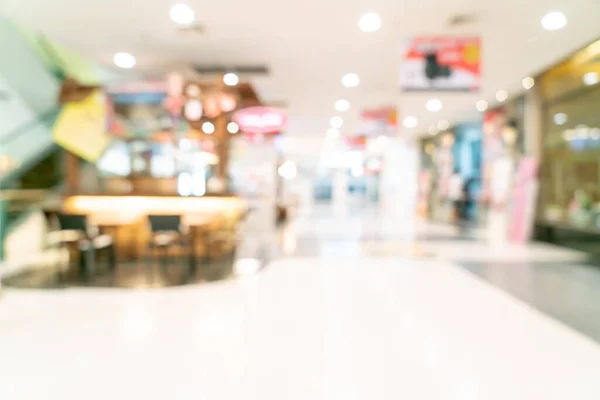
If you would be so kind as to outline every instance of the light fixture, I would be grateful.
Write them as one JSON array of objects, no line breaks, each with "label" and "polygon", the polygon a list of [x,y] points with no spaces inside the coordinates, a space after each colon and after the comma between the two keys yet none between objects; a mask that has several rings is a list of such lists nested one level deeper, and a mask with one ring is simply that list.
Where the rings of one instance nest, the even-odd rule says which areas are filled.
[{"label": "light fixture", "polygon": [[342,118],[338,116],[335,116],[330,119],[330,126],[333,128],[338,129],[342,127],[344,122]]},{"label": "light fixture", "polygon": [[417,118],[413,116],[408,116],[403,119],[403,126],[407,128],[413,128],[417,126],[418,122]]},{"label": "light fixture", "polygon": [[487,110],[488,108],[488,102],[485,100],[479,100],[476,104],[476,108],[478,111],[483,112]]},{"label": "light fixture", "polygon": [[195,12],[191,7],[186,4],[179,3],[172,6],[170,10],[169,15],[172,21],[178,24],[183,25],[188,25],[194,22],[195,18]]},{"label": "light fixture", "polygon": [[113,58],[114,64],[118,67],[122,68],[127,69],[133,68],[136,64],[136,60],[134,56],[129,53],[125,52],[120,52],[115,54]]},{"label": "light fixture", "polygon": [[350,102],[347,100],[343,99],[340,99],[335,102],[335,109],[339,112],[345,112],[349,110],[350,108]]},{"label": "light fixture", "polygon": [[377,13],[369,12],[364,14],[360,17],[358,22],[358,26],[361,31],[366,33],[370,33],[378,31],[381,27],[382,22],[380,17]]},{"label": "light fixture", "polygon": [[503,90],[499,90],[496,94],[496,99],[500,102],[504,102],[508,98],[508,94],[507,91]]},{"label": "light fixture", "polygon": [[553,119],[555,124],[560,126],[566,124],[568,120],[568,118],[567,114],[560,112],[555,114],[554,113]]},{"label": "light fixture", "polygon": [[563,28],[567,25],[567,20],[565,16],[562,12],[558,11],[554,11],[546,14],[541,20],[541,24],[543,28],[549,31],[554,31],[559,30]]},{"label": "light fixture", "polygon": [[534,87],[535,83],[535,82],[534,78],[530,77],[527,77],[522,80],[522,86],[527,90],[528,90]]},{"label": "light fixture", "polygon": [[237,123],[232,121],[227,124],[227,129],[230,134],[235,134],[239,132],[239,127]]},{"label": "light fixture", "polygon": [[285,179],[292,179],[296,177],[297,175],[297,168],[294,162],[290,161],[285,161],[278,169],[278,175]]},{"label": "light fixture", "polygon": [[450,125],[448,121],[446,120],[442,120],[438,122],[437,125],[438,130],[443,131],[449,129]]},{"label": "light fixture", "polygon": [[215,127],[213,123],[207,121],[202,124],[202,131],[207,134],[213,134],[215,130]]},{"label": "light fixture", "polygon": [[590,86],[597,84],[599,81],[598,73],[596,72],[589,72],[585,74],[584,73],[583,80],[585,85]]},{"label": "light fixture", "polygon": [[442,109],[443,105],[441,101],[438,99],[431,99],[426,102],[426,109],[431,112],[438,112]]},{"label": "light fixture", "polygon": [[237,74],[230,72],[228,73],[226,73],[223,77],[223,82],[228,86],[236,86],[239,82],[239,78]]},{"label": "light fixture", "polygon": [[346,73],[342,78],[342,83],[344,87],[350,88],[358,86],[360,83],[360,79],[358,75],[354,73]]}]

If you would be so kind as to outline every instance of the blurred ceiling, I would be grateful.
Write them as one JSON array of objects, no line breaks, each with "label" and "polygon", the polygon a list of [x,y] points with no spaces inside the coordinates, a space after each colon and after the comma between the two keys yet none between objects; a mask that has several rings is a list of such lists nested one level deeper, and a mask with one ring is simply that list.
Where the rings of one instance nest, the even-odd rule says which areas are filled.
[{"label": "blurred ceiling", "polygon": [[[366,107],[398,104],[401,117],[411,115],[418,118],[418,127],[403,132],[422,132],[441,120],[457,121],[478,117],[474,107],[477,100],[484,99],[493,104],[496,91],[503,89],[514,95],[523,91],[520,80],[539,71],[600,36],[600,0],[418,0],[313,0],[295,1],[265,0],[243,1],[224,0],[214,1],[190,0],[185,2],[195,10],[198,26],[193,29],[181,29],[169,19],[169,9],[175,2],[166,0],[111,0],[83,2],[79,0],[3,0],[0,11],[22,23],[101,63],[111,66],[113,54],[123,50],[137,57],[137,70],[158,77],[171,69],[202,65],[266,67],[268,74],[241,76],[256,85],[262,99],[268,103],[285,104],[290,120],[288,136],[324,138],[331,116],[342,115],[345,121],[342,134],[356,133],[359,111]],[[477,94],[401,94],[398,83],[398,68],[406,38],[417,35],[481,35],[483,42],[483,90]],[[569,22],[562,31],[546,32],[540,25],[541,16],[552,10],[563,11]],[[356,27],[359,16],[366,11],[376,11],[382,18],[382,29],[375,33],[363,33]],[[362,81],[357,88],[344,88],[341,83],[342,74],[356,72]],[[437,113],[426,112],[425,102],[433,97],[443,100],[443,110]],[[351,101],[351,109],[344,114],[335,113],[334,102],[342,97]]]}]

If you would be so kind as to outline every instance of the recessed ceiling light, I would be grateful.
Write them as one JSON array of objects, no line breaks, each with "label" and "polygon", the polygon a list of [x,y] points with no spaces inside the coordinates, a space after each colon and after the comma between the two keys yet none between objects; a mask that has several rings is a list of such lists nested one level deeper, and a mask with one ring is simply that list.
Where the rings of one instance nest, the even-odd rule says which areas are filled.
[{"label": "recessed ceiling light", "polygon": [[485,100],[480,100],[476,103],[476,107],[478,111],[483,112],[487,110],[488,106],[488,102]]},{"label": "recessed ceiling light", "polygon": [[448,121],[444,120],[438,121],[437,128],[442,131],[449,129],[450,125]]},{"label": "recessed ceiling light", "polygon": [[413,128],[417,126],[418,122],[417,118],[413,116],[408,116],[403,119],[403,126],[407,128]]},{"label": "recessed ceiling light", "polygon": [[543,28],[549,31],[554,31],[559,30],[563,28],[567,25],[567,20],[565,16],[562,12],[558,11],[553,11],[545,15],[541,20],[541,24]]},{"label": "recessed ceiling light", "polygon": [[226,73],[223,77],[223,82],[228,86],[236,86],[239,82],[239,78],[237,74],[230,72],[231,73]]},{"label": "recessed ceiling light", "polygon": [[553,119],[555,124],[560,126],[566,124],[568,120],[568,118],[567,114],[561,112],[559,113],[554,114]]},{"label": "recessed ceiling light", "polygon": [[443,105],[441,101],[438,99],[431,99],[427,101],[426,105],[426,109],[431,112],[438,112],[442,109]]},{"label": "recessed ceiling light", "polygon": [[534,78],[530,77],[527,77],[523,79],[522,82],[523,87],[527,90],[528,90],[535,86],[535,82]]},{"label": "recessed ceiling light", "polygon": [[508,93],[504,90],[499,90],[496,94],[496,98],[498,101],[503,102],[508,98]]},{"label": "recessed ceiling light", "polygon": [[129,53],[124,52],[120,52],[115,54],[113,59],[114,63],[116,66],[121,68],[128,69],[133,68],[136,64],[136,60],[134,56]]},{"label": "recessed ceiling light", "polygon": [[598,73],[596,72],[589,72],[585,74],[584,74],[583,78],[584,84],[589,86],[597,84],[599,81]]},{"label": "recessed ceiling light", "polygon": [[350,103],[348,100],[342,99],[340,99],[336,101],[335,105],[335,109],[340,112],[345,112],[349,110],[350,108]]},{"label": "recessed ceiling light", "polygon": [[204,122],[202,125],[202,131],[207,134],[211,134],[214,133],[215,129],[215,125],[210,122]]},{"label": "recessed ceiling light", "polygon": [[237,123],[235,122],[229,122],[227,126],[227,129],[230,134],[235,134],[239,132],[239,127]]},{"label": "recessed ceiling light", "polygon": [[193,9],[189,6],[187,4],[183,4],[179,3],[172,6],[170,10],[169,15],[172,21],[178,24],[183,25],[188,25],[194,22],[195,18],[195,13]]},{"label": "recessed ceiling light", "polygon": [[359,29],[363,32],[369,33],[378,31],[381,27],[382,22],[380,17],[377,13],[369,12],[362,15],[359,19],[358,25]]},{"label": "recessed ceiling light", "polygon": [[347,87],[349,88],[358,86],[360,84],[360,80],[357,74],[353,73],[348,73],[343,76],[342,81],[343,86]]},{"label": "recessed ceiling light", "polygon": [[342,118],[338,116],[335,116],[330,119],[330,126],[333,128],[339,129],[340,128],[343,126],[343,122],[344,122]]}]

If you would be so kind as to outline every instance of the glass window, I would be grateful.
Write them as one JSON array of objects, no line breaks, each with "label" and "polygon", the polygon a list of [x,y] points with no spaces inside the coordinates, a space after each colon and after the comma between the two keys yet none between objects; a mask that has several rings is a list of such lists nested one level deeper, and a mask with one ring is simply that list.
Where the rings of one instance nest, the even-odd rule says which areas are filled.
[{"label": "glass window", "polygon": [[592,87],[581,91],[577,94],[552,103],[545,107],[544,118],[545,133],[543,138],[544,154],[541,175],[540,200],[542,206],[540,210],[542,219],[559,221],[587,228],[600,229],[600,88]]}]

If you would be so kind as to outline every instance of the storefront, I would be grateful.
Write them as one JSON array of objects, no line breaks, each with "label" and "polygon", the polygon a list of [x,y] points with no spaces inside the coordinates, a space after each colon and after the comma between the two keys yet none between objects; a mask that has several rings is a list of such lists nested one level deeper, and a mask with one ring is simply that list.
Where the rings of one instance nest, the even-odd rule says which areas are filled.
[{"label": "storefront", "polygon": [[586,250],[594,251],[600,232],[600,84],[600,40],[580,51],[564,62],[550,69],[539,77],[538,82],[543,104],[542,164],[540,174],[541,183],[537,216],[538,238],[559,242]]}]

